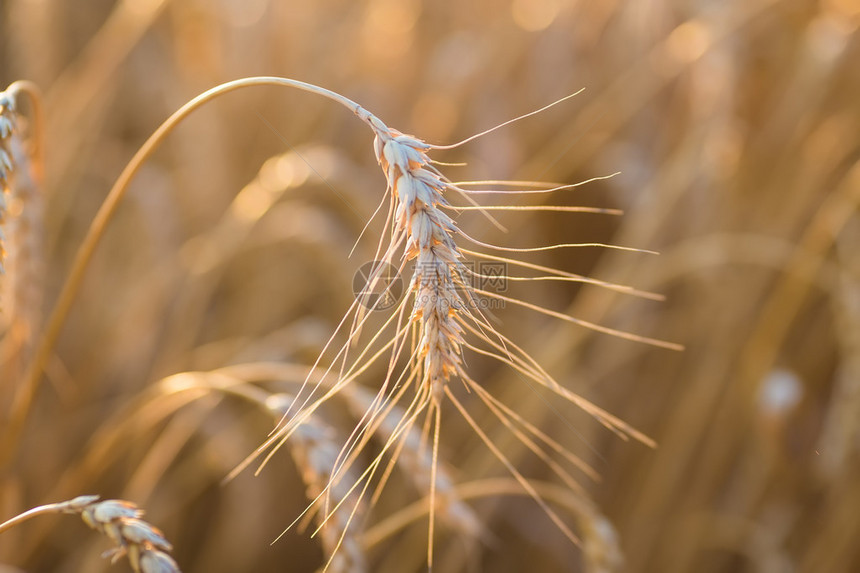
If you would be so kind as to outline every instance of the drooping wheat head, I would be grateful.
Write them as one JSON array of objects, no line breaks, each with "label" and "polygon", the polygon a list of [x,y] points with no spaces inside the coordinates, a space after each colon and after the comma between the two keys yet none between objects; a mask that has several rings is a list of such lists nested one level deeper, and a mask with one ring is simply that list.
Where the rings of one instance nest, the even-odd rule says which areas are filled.
[{"label": "drooping wheat head", "polygon": [[[471,416],[450,385],[457,378],[528,448],[537,454],[572,490],[584,492],[569,471],[553,460],[548,450],[559,453],[587,475],[594,476],[594,472],[554,440],[488,393],[464,368],[463,353],[465,349],[494,359],[513,368],[517,373],[578,405],[616,433],[652,443],[647,437],[558,383],[529,353],[500,331],[482,311],[479,296],[528,308],[600,332],[676,350],[678,345],[601,326],[544,307],[473,286],[475,274],[462,262],[466,254],[551,273],[549,277],[503,277],[515,280],[562,280],[586,283],[656,300],[661,296],[505,257],[460,248],[456,241],[457,236],[490,250],[524,252],[585,246],[599,246],[637,251],[612,245],[568,244],[529,248],[496,246],[471,237],[459,229],[450,212],[480,210],[492,221],[490,210],[530,210],[617,213],[613,210],[559,206],[480,205],[473,197],[485,194],[548,193],[577,185],[543,186],[536,189],[485,189],[469,190],[470,183],[455,184],[444,176],[429,158],[429,151],[456,146],[434,146],[391,128],[359,106],[353,111],[374,130],[374,150],[387,182],[388,212],[385,225],[390,231],[377,246],[377,263],[367,282],[378,289],[389,264],[403,274],[409,262],[414,266],[405,296],[391,312],[383,327],[359,343],[362,329],[381,300],[358,297],[337,329],[347,328],[347,342],[340,347],[323,377],[336,371],[336,382],[316,385],[287,410],[279,430],[257,452],[274,447],[269,456],[304,423],[322,403],[348,387],[376,361],[388,355],[387,372],[378,384],[378,391],[332,467],[329,489],[335,488],[374,434],[380,433],[394,410],[401,413],[395,426],[386,428],[386,442],[361,479],[363,496],[386,455],[394,462],[402,453],[413,425],[423,414],[423,440],[405,447],[431,447],[428,565],[432,567],[439,443],[442,406],[447,397],[474,431],[567,537],[578,544],[579,538],[545,501]],[[467,204],[455,206],[448,200],[460,196]],[[322,396],[312,400],[317,389],[323,389]],[[397,405],[403,399],[409,404],[402,408]],[[386,470],[379,481],[384,485]]]},{"label": "drooping wheat head", "polygon": [[[332,464],[328,482],[319,495],[324,500],[325,524],[352,491],[359,491],[354,507],[359,506],[374,480],[385,481],[384,458],[389,457],[389,468],[408,444],[414,423],[424,415],[418,449],[430,448],[430,496],[427,564],[432,565],[442,404],[450,402],[486,446],[569,539],[577,544],[580,540],[470,414],[450,383],[457,379],[529,449],[536,453],[572,489],[579,490],[570,471],[554,461],[550,449],[588,475],[594,472],[550,437],[485,390],[464,368],[463,351],[485,356],[513,369],[521,378],[542,386],[585,410],[611,431],[652,444],[648,438],[557,382],[531,355],[500,330],[481,310],[480,296],[529,309],[600,332],[675,350],[679,345],[631,334],[593,323],[519,299],[475,287],[471,279],[482,276],[467,268],[462,259],[466,255],[500,261],[512,266],[547,272],[549,276],[518,277],[507,274],[502,278],[513,280],[558,280],[591,284],[638,296],[659,299],[659,295],[595,280],[510,257],[463,249],[456,241],[464,239],[485,249],[523,253],[550,249],[596,246],[636,250],[603,244],[559,244],[524,248],[493,245],[467,235],[453,222],[457,212],[476,209],[500,226],[489,214],[491,210],[593,212],[609,213],[613,210],[560,206],[481,205],[474,198],[484,194],[549,193],[577,185],[530,184],[530,189],[512,189],[510,184],[496,182],[490,189],[469,189],[480,182],[453,183],[439,171],[429,157],[430,151],[454,148],[507,123],[451,146],[435,146],[389,127],[358,104],[329,90],[294,80],[264,77],[239,80],[218,86],[189,102],[169,118],[138,151],[108,195],[78,254],[28,374],[28,388],[34,389],[94,249],[134,174],[169,132],[189,113],[222,94],[251,85],[279,85],[302,89],[334,100],[349,108],[374,131],[374,150],[387,182],[387,191],[376,213],[388,204],[384,233],[377,247],[374,267],[368,280],[371,290],[382,282],[389,264],[401,274],[413,264],[407,297],[399,301],[379,328],[367,326],[381,299],[358,296],[309,371],[315,372],[322,361],[334,353],[322,376],[312,383],[307,378],[273,434],[236,471],[263,455],[263,463],[301,429],[323,403],[342,392],[378,362],[387,362],[386,372],[374,381],[378,391]],[[372,436],[383,433],[384,443],[358,478],[348,477]],[[343,480],[354,480],[350,487],[340,494]],[[467,204],[454,205],[449,201],[456,196]],[[392,428],[389,420],[393,413],[400,416]],[[346,340],[338,347],[334,340],[345,335]],[[372,331],[369,337],[361,338],[366,326]],[[346,532],[348,521],[339,529]]]}]

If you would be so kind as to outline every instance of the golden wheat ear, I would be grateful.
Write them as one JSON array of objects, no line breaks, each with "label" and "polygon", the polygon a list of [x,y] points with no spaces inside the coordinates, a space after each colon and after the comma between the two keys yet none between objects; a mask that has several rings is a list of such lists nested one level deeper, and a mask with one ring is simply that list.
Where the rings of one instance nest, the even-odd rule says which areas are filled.
[{"label": "golden wheat ear", "polygon": [[26,365],[31,359],[41,323],[42,294],[44,286],[44,268],[42,252],[43,210],[41,141],[43,124],[39,90],[31,82],[14,82],[0,94],[0,393],[10,397],[11,410],[4,405],[0,414],[5,427],[0,440],[0,461],[14,446],[17,429],[29,409],[31,395],[27,385],[20,384]]},{"label": "golden wheat ear", "polygon": [[[266,445],[279,446],[309,414],[337,393],[348,393],[355,378],[388,352],[389,360],[386,375],[378,380],[378,396],[370,402],[354,433],[355,440],[343,448],[347,466],[354,458],[349,452],[362,449],[362,437],[379,432],[383,421],[410,385],[414,390],[410,405],[403,410],[395,434],[408,435],[416,415],[425,415],[424,443],[432,436],[432,454],[430,462],[430,499],[427,564],[432,568],[437,496],[436,480],[442,403],[451,402],[481,439],[562,532],[576,544],[579,539],[465,410],[463,401],[454,395],[451,380],[459,379],[513,433],[520,443],[537,455],[573,491],[586,495],[569,472],[549,456],[552,449],[589,477],[596,477],[593,471],[540,430],[493,398],[468,373],[463,354],[466,350],[498,360],[532,383],[546,388],[590,413],[602,424],[626,439],[629,435],[652,447],[654,441],[560,385],[527,353],[489,320],[481,303],[483,299],[522,307],[604,334],[677,351],[681,345],[588,322],[542,306],[475,286],[475,280],[492,278],[472,270],[465,262],[466,251],[457,242],[465,239],[486,250],[511,252],[521,255],[552,249],[591,247],[650,253],[654,251],[598,243],[560,244],[532,247],[496,246],[467,235],[454,220],[458,212],[475,210],[484,213],[492,223],[491,211],[551,211],[573,213],[621,214],[617,210],[558,206],[533,206],[481,205],[475,197],[520,192],[528,194],[558,192],[576,185],[525,184],[523,190],[506,188],[502,183],[494,183],[492,188],[471,190],[468,184],[455,185],[442,174],[427,154],[437,147],[390,128],[371,115],[375,154],[386,178],[390,204],[385,224],[390,231],[376,247],[378,263],[371,275],[372,282],[388,264],[402,271],[406,260],[415,263],[405,298],[398,302],[381,329],[358,344],[367,314],[360,303],[350,308],[338,329],[351,322],[347,341],[337,351],[334,362],[323,373],[335,379],[318,387],[325,387],[323,396],[312,402],[313,390],[299,406],[296,417],[283,424]],[[661,295],[576,275],[514,258],[470,251],[476,257],[550,274],[542,276],[516,276],[506,272],[499,279],[515,281],[555,280],[587,283],[644,298],[662,300]],[[387,438],[383,451],[391,449],[394,460],[401,456],[403,439]],[[391,471],[385,470],[373,498],[375,500]],[[449,201],[453,195],[466,199],[467,205],[454,206]],[[340,480],[334,471],[332,485]],[[358,345],[357,356],[348,355]],[[369,477],[377,470],[369,468]]]},{"label": "golden wheat ear", "polygon": [[[351,445],[349,441],[337,456],[323,496],[339,487],[341,466],[348,467],[352,459],[351,450],[385,421],[384,405],[395,406],[402,397],[408,402],[393,432],[385,437],[382,451],[341,497],[345,500],[359,486],[358,501],[363,498],[386,454],[399,452],[398,444],[421,414],[425,419],[422,443],[432,435],[429,535],[427,565],[432,568],[440,433],[443,401],[451,403],[490,450],[568,538],[577,543],[577,537],[476,422],[454,392],[451,382],[457,380],[478,394],[478,383],[466,372],[464,349],[487,355],[584,409],[621,436],[631,435],[649,444],[648,439],[556,382],[531,356],[511,341],[485,315],[480,298],[524,307],[598,332],[666,348],[679,349],[678,345],[601,326],[534,304],[476,287],[458,241],[468,240],[485,249],[521,253],[580,246],[597,246],[636,251],[625,246],[568,244],[531,247],[496,246],[463,233],[454,218],[462,210],[478,210],[493,220],[489,213],[496,210],[618,213],[613,210],[551,206],[515,208],[505,205],[481,205],[474,197],[481,193],[450,182],[429,157],[431,150],[454,148],[512,122],[508,122],[451,146],[435,146],[389,127],[354,101],[318,86],[284,78],[246,78],[218,86],[187,103],[162,124],[127,165],[101,207],[78,252],[21,387],[25,404],[31,399],[98,242],[136,172],[177,124],[202,105],[231,91],[249,86],[274,85],[296,88],[329,98],[348,108],[374,132],[374,151],[385,177],[388,203],[385,233],[377,248],[377,265],[371,274],[372,282],[381,278],[384,264],[403,271],[408,260],[414,264],[406,298],[400,300],[381,329],[360,345],[361,332],[369,317],[367,300],[355,300],[310,371],[315,371],[330,345],[336,354],[330,366],[306,394],[304,383],[269,438],[237,471],[268,451],[263,463],[290,437],[300,433],[319,407],[368,372],[373,364],[388,357],[387,372],[377,380],[378,398],[368,415],[363,416]],[[537,453],[555,446],[516,415],[511,415],[483,393],[482,401],[523,444]],[[553,278],[578,280],[577,276],[548,269]],[[332,347],[337,334],[347,333],[347,340],[339,349]],[[551,468],[569,484],[574,484],[565,471],[551,463]],[[463,198],[468,204],[454,207],[449,201],[453,195]],[[650,296],[625,286],[611,285],[617,290]],[[344,500],[324,516],[323,528]],[[546,280],[546,277],[523,277],[528,280]],[[316,389],[325,392],[313,400]],[[8,435],[14,438],[20,423]],[[515,259],[495,257],[514,264]],[[334,382],[324,380],[330,374]]]},{"label": "golden wheat ear", "polygon": [[[33,293],[40,290],[34,268],[39,264],[37,237],[41,235],[42,183],[41,133],[43,128],[41,97],[37,88],[29,82],[16,82],[0,93],[0,273],[5,274],[3,291],[0,295],[0,306],[3,310],[5,327],[8,331],[12,316],[20,316],[40,305],[38,300],[32,300]],[[30,114],[21,113],[24,102],[29,102]]]},{"label": "golden wheat ear", "polygon": [[[453,184],[429,157],[431,150],[455,147],[475,138],[450,146],[435,146],[391,128],[367,111],[355,110],[374,132],[374,151],[387,183],[385,195],[389,200],[384,233],[376,248],[376,263],[367,282],[375,284],[388,266],[403,272],[409,260],[413,265],[405,297],[398,301],[381,327],[369,336],[361,337],[370,312],[378,306],[356,298],[312,368],[319,366],[326,351],[335,355],[316,384],[287,410],[281,424],[254,456],[268,450],[264,463],[326,401],[351,389],[351,385],[376,362],[388,357],[387,373],[377,379],[378,394],[369,404],[337,461],[328,487],[336,487],[342,478],[339,469],[350,466],[370,435],[379,432],[386,417],[403,397],[408,402],[394,431],[384,440],[383,453],[390,451],[396,460],[402,451],[402,443],[418,415],[424,415],[424,443],[432,439],[427,566],[433,566],[434,523],[437,512],[436,482],[442,404],[450,401],[491,451],[567,537],[578,544],[578,538],[464,409],[464,402],[453,393],[451,381],[458,380],[474,393],[526,448],[538,455],[567,486],[583,494],[570,473],[551,458],[548,450],[563,449],[559,444],[493,399],[468,373],[463,351],[486,355],[510,367],[528,382],[543,386],[595,416],[606,427],[624,437],[632,436],[651,446],[653,441],[556,382],[526,351],[511,340],[488,317],[482,301],[523,307],[600,333],[678,351],[681,345],[596,324],[535,304],[476,286],[476,279],[492,278],[471,269],[466,263],[465,254],[549,274],[541,276],[518,276],[505,272],[498,279],[516,281],[554,280],[587,283],[644,298],[660,300],[660,295],[584,277],[518,259],[462,249],[459,243],[466,240],[485,250],[515,253],[520,256],[553,249],[595,247],[650,253],[654,251],[597,243],[558,244],[532,247],[493,245],[465,233],[454,218],[462,211],[479,211],[500,228],[489,212],[498,211],[621,214],[618,210],[552,205],[516,206],[500,204],[483,205],[477,200],[484,195],[517,193],[532,194],[557,192],[577,186],[525,183],[523,190],[495,182],[490,189],[472,189],[468,183]],[[361,478],[361,497],[382,458],[377,457]],[[561,455],[592,478],[593,472],[572,455]],[[328,349],[337,336],[345,333],[347,340],[338,348]],[[374,500],[391,471],[384,470]],[[451,197],[464,198],[466,205],[452,205]]]},{"label": "golden wheat ear", "polygon": [[168,553],[173,549],[160,530],[141,518],[144,512],[131,502],[123,500],[100,500],[98,495],[83,495],[68,501],[45,505],[34,508],[0,524],[0,533],[16,525],[39,515],[60,513],[80,515],[85,523],[111,540],[116,546],[102,554],[114,563],[123,557],[127,557],[134,573],[181,573],[179,566]]}]

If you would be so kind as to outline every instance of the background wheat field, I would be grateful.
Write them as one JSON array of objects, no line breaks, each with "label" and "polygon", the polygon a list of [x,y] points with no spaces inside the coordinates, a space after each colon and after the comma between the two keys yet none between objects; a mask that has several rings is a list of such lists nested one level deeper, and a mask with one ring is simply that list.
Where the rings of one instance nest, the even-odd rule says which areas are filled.
[{"label": "background wheat field", "polygon": [[[438,156],[451,179],[511,179],[571,183],[621,172],[544,201],[624,210],[621,218],[595,214],[501,212],[504,234],[474,212],[457,219],[472,235],[515,246],[598,241],[659,251],[660,256],[592,248],[551,250],[529,258],[539,264],[664,294],[665,302],[638,299],[589,285],[548,282],[510,284],[507,295],[614,328],[684,344],[679,353],[600,334],[512,305],[496,311],[498,324],[565,385],[655,439],[657,448],[623,440],[571,405],[518,383],[512,370],[476,355],[466,356],[474,380],[595,469],[600,478],[580,480],[587,495],[575,495],[486,409],[473,409],[479,425],[521,472],[536,483],[583,543],[574,546],[533,500],[511,486],[511,476],[456,412],[444,410],[439,459],[484,530],[473,537],[439,524],[434,571],[651,572],[846,572],[860,570],[860,100],[860,4],[856,0],[652,1],[190,0],[3,0],[0,4],[0,87],[25,78],[42,87],[45,107],[43,207],[36,246],[18,266],[16,307],[4,283],[0,432],[8,433],[26,361],[102,199],[136,150],[164,119],[188,100],[221,82],[253,75],[287,76],[330,88],[361,103],[392,126],[438,144],[455,142],[583,88],[584,92],[558,106]],[[0,521],[41,504],[92,494],[135,501],[167,535],[183,572],[316,571],[326,560],[310,525],[272,542],[307,506],[307,452],[282,449],[256,478],[251,468],[224,485],[223,478],[264,440],[277,418],[242,396],[216,392],[181,392],[163,381],[180,372],[207,372],[237,364],[311,365],[354,298],[353,276],[373,255],[381,223],[348,255],[386,188],[366,129],[345,109],[305,93],[260,87],[225,96],[192,115],[141,169],[98,248],[23,423],[0,467]],[[111,544],[69,516],[43,516],[1,534],[1,573],[130,570],[99,556]],[[423,515],[360,546],[369,572],[426,571],[427,517]],[[395,471],[374,509],[360,519],[367,531],[422,498],[419,476]],[[323,411],[327,430],[345,440],[357,418],[346,407]],[[261,379],[255,388],[286,392],[275,380]],[[361,382],[372,389],[373,370]]]}]

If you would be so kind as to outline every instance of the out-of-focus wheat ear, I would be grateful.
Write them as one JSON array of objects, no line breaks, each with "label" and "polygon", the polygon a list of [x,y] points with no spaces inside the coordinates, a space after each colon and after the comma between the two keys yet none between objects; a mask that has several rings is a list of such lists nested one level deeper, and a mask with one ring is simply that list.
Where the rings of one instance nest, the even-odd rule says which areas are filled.
[{"label": "out-of-focus wheat ear", "polygon": [[[306,493],[310,502],[307,508],[281,535],[301,521],[315,518],[318,528],[314,535],[319,537],[327,563],[320,570],[329,573],[360,573],[367,570],[364,548],[359,540],[362,531],[358,526],[366,515],[368,507],[361,496],[355,496],[353,503],[343,503],[352,495],[355,488],[349,484],[361,482],[346,468],[341,471],[342,479],[336,481],[331,478],[341,450],[341,436],[317,413],[305,416],[302,423],[294,428],[289,437],[288,446],[306,488]],[[290,365],[261,363],[232,366],[216,371],[178,373],[162,380],[163,392],[174,392],[194,389],[233,395],[252,403],[279,421],[297,399],[295,395],[287,393],[272,393],[250,383],[255,378],[280,378],[300,384],[305,376],[304,372],[298,372]]]},{"label": "out-of-focus wheat ear", "polygon": [[[353,492],[349,485],[356,481],[347,476],[339,480],[332,480],[332,470],[337,462],[341,449],[334,429],[322,421],[318,415],[308,416],[293,432],[290,441],[290,451],[305,484],[307,497],[311,500],[310,511],[315,515],[319,527],[317,531],[327,562],[320,570],[330,573],[358,573],[368,570],[363,548],[359,540],[359,532],[352,522],[364,518],[368,508],[362,496],[358,496],[353,504],[341,504]],[[295,398],[287,394],[273,394],[264,403],[277,420],[288,410]],[[334,500],[335,508],[328,510],[328,500]]]},{"label": "out-of-focus wheat ear", "polygon": [[609,519],[598,510],[591,501],[586,498],[582,498],[579,510],[576,512],[582,543],[584,570],[588,573],[616,573],[623,570],[624,560],[617,532]]},{"label": "out-of-focus wheat ear", "polygon": [[[389,460],[376,486],[370,504],[374,506],[385,486],[395,466],[399,466],[401,472],[429,502],[429,521],[427,555],[428,568],[432,569],[434,544],[435,520],[437,516],[451,529],[469,539],[489,540],[490,536],[473,510],[457,496],[454,481],[445,467],[439,464],[440,407],[431,400],[427,408],[424,429],[420,431],[409,421],[415,414],[410,414],[416,403],[427,405],[431,395],[428,387],[424,389],[427,399],[417,398],[409,408],[405,409],[399,406],[397,396],[382,405],[376,405],[379,397],[357,385],[344,388],[340,394],[355,417],[365,417],[372,411],[371,420],[366,429],[365,440],[370,436],[382,443],[384,451],[391,450]],[[428,448],[428,435],[432,426],[433,435],[432,448]],[[398,382],[404,390],[412,383],[408,380],[404,383]],[[382,531],[389,535],[394,530],[383,527]],[[380,539],[377,535],[370,543],[377,543]],[[355,449],[360,450],[365,446],[361,443]]]},{"label": "out-of-focus wheat ear", "polygon": [[[9,148],[9,143],[16,131],[16,115],[14,107],[14,98],[5,91],[0,93],[0,226],[5,222],[8,206],[7,195],[9,191],[9,182],[14,166]],[[0,234],[0,264],[5,257],[5,237]],[[4,267],[0,266],[0,271]]]},{"label": "out-of-focus wheat ear", "polygon": [[42,171],[39,145],[41,124],[38,108],[38,94],[29,90],[35,117],[29,120],[20,113],[19,97],[22,92],[14,84],[0,96],[0,183],[3,189],[0,201],[0,222],[3,234],[0,240],[4,242],[1,252],[6,255],[2,265],[5,273],[0,301],[3,311],[1,319],[7,334],[29,345],[38,326],[41,301],[43,266],[41,251],[43,200],[41,187]]},{"label": "out-of-focus wheat ear", "polygon": [[[14,384],[22,378],[24,368],[32,355],[35,338],[41,322],[40,312],[43,287],[43,260],[41,251],[43,200],[41,188],[42,178],[41,141],[42,123],[40,97],[37,89],[28,82],[16,82],[0,95],[0,274],[0,376],[0,383]],[[22,112],[23,99],[29,100],[26,117]]]},{"label": "out-of-focus wheat ear", "polygon": [[181,573],[179,566],[168,553],[173,549],[160,530],[141,518],[144,512],[131,502],[123,500],[100,500],[98,495],[83,495],[68,501],[41,506],[28,511],[0,524],[0,533],[9,528],[35,516],[51,513],[79,514],[87,525],[106,536],[115,544],[114,548],[104,552],[103,557],[109,557],[113,563],[127,556],[134,573]]},{"label": "out-of-focus wheat ear", "polygon": [[[5,235],[8,215],[9,199],[11,192],[12,171],[16,168],[11,151],[12,139],[16,137],[17,123],[17,115],[15,111],[15,103],[12,95],[5,91],[0,93],[0,273],[5,274],[5,265],[8,246]],[[8,311],[0,316],[4,334],[7,329],[6,323],[8,315]],[[5,302],[0,291],[0,306]],[[4,276],[3,287],[8,282]]]}]

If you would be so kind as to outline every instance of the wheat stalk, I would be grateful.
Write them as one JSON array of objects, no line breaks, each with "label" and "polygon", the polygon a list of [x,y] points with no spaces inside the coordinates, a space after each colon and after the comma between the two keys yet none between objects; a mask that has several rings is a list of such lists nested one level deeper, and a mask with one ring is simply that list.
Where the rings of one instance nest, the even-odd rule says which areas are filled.
[{"label": "wheat stalk", "polygon": [[53,513],[79,514],[87,525],[109,538],[117,546],[104,553],[102,557],[110,557],[113,564],[126,555],[132,568],[136,573],[181,573],[179,566],[168,553],[172,550],[172,546],[165,538],[161,531],[141,518],[144,512],[131,502],[123,500],[100,500],[98,495],[83,495],[68,501],[45,505],[34,508],[0,524],[0,533],[20,523],[36,516]]},{"label": "wheat stalk", "polygon": [[[319,382],[303,397],[304,384],[292,406],[283,413],[282,423],[266,442],[235,471],[239,470],[268,450],[262,464],[302,426],[325,401],[336,395],[387,354],[389,369],[379,385],[378,393],[335,460],[324,492],[326,504],[365,442],[361,436],[374,433],[411,388],[416,388],[402,416],[388,436],[380,453],[324,518],[324,524],[353,490],[363,485],[356,504],[360,503],[386,455],[398,456],[402,448],[395,446],[423,414],[422,442],[432,440],[427,566],[432,567],[439,443],[443,402],[449,401],[492,452],[565,535],[576,544],[580,541],[476,422],[453,391],[449,381],[458,377],[528,447],[545,460],[551,459],[543,447],[555,448],[554,444],[514,412],[500,407],[463,368],[462,352],[466,348],[510,366],[528,380],[546,388],[586,410],[612,431],[652,443],[646,436],[562,386],[523,349],[493,326],[477,305],[479,296],[514,304],[600,332],[675,350],[681,346],[592,323],[528,302],[472,287],[455,236],[459,236],[485,248],[513,252],[528,252],[596,244],[566,244],[523,248],[492,245],[463,233],[444,209],[476,209],[495,222],[489,211],[512,208],[504,205],[482,206],[472,197],[495,190],[474,190],[452,183],[430,162],[429,151],[454,148],[505,125],[537,113],[566,98],[453,145],[435,146],[391,128],[352,100],[324,88],[290,79],[265,77],[238,80],[211,89],[180,108],[147,141],[124,170],[99,211],[79,251],[22,386],[25,398],[31,399],[47,359],[82,280],[83,274],[107,225],[135,173],[176,125],[200,106],[232,90],[255,85],[276,85],[296,88],[327,97],[347,107],[374,131],[374,152],[387,180],[388,211],[386,221],[391,231],[377,246],[377,264],[370,277],[371,288],[381,280],[385,265],[392,264],[402,273],[408,261],[415,261],[410,283],[411,306],[405,297],[379,330],[351,356],[370,313],[377,305],[359,296],[350,308],[310,371],[314,371],[337,335],[346,330],[349,336],[322,377],[336,370],[337,382],[328,386]],[[564,469],[550,466],[568,485],[576,483]],[[530,210],[572,211],[565,206],[544,206]],[[468,205],[453,206],[446,195],[464,198]],[[312,401],[316,388],[326,388],[324,395]],[[555,278],[579,280],[554,271]],[[515,258],[497,257],[503,262],[520,263]],[[403,368],[398,365],[403,358],[408,364]],[[465,340],[466,333],[477,342]]]}]

